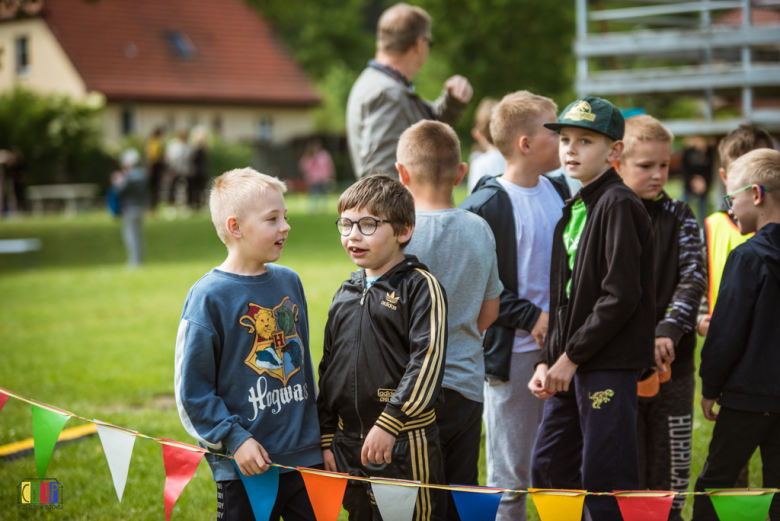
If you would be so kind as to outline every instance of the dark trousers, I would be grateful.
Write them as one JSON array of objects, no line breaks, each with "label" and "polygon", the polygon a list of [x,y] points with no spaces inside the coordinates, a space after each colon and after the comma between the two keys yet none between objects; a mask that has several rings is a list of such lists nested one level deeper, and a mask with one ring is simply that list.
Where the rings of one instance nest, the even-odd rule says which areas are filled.
[{"label": "dark trousers", "polygon": [[[349,438],[341,431],[337,431],[331,446],[337,468],[339,472],[362,477],[379,477],[420,481],[424,483],[440,484],[442,469],[441,451],[439,444],[439,430],[434,422],[431,426],[400,433],[393,447],[390,463],[362,465],[361,458],[363,440]],[[349,481],[344,495],[343,507],[349,513],[349,521],[381,521],[381,517],[369,483],[360,481]],[[437,489],[419,488],[413,521],[429,521],[436,503]]]},{"label": "dark trousers", "polygon": [[[446,484],[471,485],[478,486],[478,465],[481,437],[483,404],[466,398],[458,392],[450,389],[442,389],[445,399],[445,404],[436,410],[444,471],[442,482]],[[460,517],[450,491],[439,491],[434,517],[438,520],[460,521]]]},{"label": "dark trousers", "polygon": [[[568,392],[561,392],[546,400],[532,460],[532,481],[535,488],[582,489],[594,492],[610,492],[616,490],[636,490],[638,486],[638,457],[636,431],[638,370],[600,371],[576,373]],[[623,521],[615,497],[587,496],[584,503],[592,519],[600,521]]]},{"label": "dark trousers", "polygon": [[[690,471],[692,447],[693,402],[695,383],[693,372],[686,376],[675,377],[673,372],[671,380],[661,384],[658,396],[651,402],[640,401],[637,422],[637,433],[639,453],[639,489],[687,491],[690,480]],[[686,496],[677,496],[673,502],[669,517],[671,521],[682,521],[681,515]]]},{"label": "dark trousers", "polygon": [[[709,448],[709,453],[701,474],[696,482],[695,491],[702,491],[713,488],[732,488],[743,468],[750,459],[756,448],[760,448],[763,470],[763,488],[780,488],[780,413],[766,413],[743,411],[722,406],[717,418]],[[694,521],[719,520],[709,497],[703,496],[695,496],[693,517]],[[769,515],[772,520],[780,520],[780,498],[776,494],[771,504]]]},{"label": "dark trousers", "polygon": [[151,165],[149,179],[149,207],[154,211],[159,203],[159,199],[162,181],[165,171],[165,164],[162,162],[156,162]]},{"label": "dark trousers", "polygon": [[[300,473],[296,471],[280,474],[277,498],[270,517],[270,521],[279,521],[280,517],[287,521],[317,521],[310,502],[303,479]],[[245,488],[240,479],[217,482],[217,521],[250,521],[254,519],[254,514]],[[324,465],[313,465],[312,468],[324,469]]]}]

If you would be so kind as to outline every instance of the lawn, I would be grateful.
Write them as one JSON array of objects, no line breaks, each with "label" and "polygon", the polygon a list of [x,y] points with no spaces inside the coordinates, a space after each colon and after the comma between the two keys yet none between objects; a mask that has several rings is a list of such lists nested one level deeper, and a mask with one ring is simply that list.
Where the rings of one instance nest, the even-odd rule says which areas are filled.
[{"label": "lawn", "polygon": [[[173,401],[173,362],[174,344],[181,308],[189,286],[225,258],[225,249],[215,234],[207,213],[168,220],[159,215],[146,222],[147,264],[139,270],[126,269],[120,235],[120,223],[99,212],[68,219],[57,216],[0,221],[0,238],[38,237],[43,243],[36,269],[21,268],[18,258],[3,255],[0,263],[0,385],[18,393],[93,418],[127,427],[154,436],[192,442],[180,423]],[[32,454],[0,463],[0,518],[5,519],[164,519],[162,492],[165,479],[160,445],[142,438],[136,441],[123,503],[119,504],[98,436],[57,447],[46,476],[57,478],[63,486],[65,509],[47,512],[16,510],[16,486],[24,479],[36,476]],[[353,267],[341,247],[333,224],[337,215],[307,215],[303,199],[292,195],[288,199],[292,229],[280,263],[297,271],[303,280],[309,307],[312,352],[316,363],[321,355],[322,336],[331,296]],[[174,508],[173,520],[213,519],[217,505],[209,469],[204,461]],[[0,415],[0,446],[32,436],[30,405],[10,398]],[[713,426],[696,410],[692,477],[700,472]],[[760,466],[754,457],[750,485],[760,486]],[[71,419],[65,428],[82,424],[81,420]],[[480,475],[484,484],[484,457]]]}]

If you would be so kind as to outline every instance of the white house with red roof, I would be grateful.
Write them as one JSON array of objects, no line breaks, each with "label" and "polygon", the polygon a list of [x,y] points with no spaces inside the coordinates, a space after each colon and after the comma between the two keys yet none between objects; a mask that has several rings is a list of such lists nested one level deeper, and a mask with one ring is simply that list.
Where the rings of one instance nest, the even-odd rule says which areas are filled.
[{"label": "white house with red roof", "polygon": [[310,133],[313,129],[312,110],[321,102],[311,83],[263,17],[240,0],[16,0],[12,2],[0,2],[0,92],[21,84],[40,92],[65,94],[81,99],[97,96],[105,99],[105,134],[110,142],[127,135],[146,136],[161,125],[169,132],[201,125],[227,140],[258,139],[279,144]]}]

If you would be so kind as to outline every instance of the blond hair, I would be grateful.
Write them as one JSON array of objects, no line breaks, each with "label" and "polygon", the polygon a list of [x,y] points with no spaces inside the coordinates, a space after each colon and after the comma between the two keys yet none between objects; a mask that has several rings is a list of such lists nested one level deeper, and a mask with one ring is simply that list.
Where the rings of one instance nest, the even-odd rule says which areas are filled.
[{"label": "blond hair", "polygon": [[270,187],[283,195],[287,190],[286,185],[278,179],[258,172],[250,167],[228,171],[215,179],[212,186],[209,203],[212,219],[218,235],[223,243],[227,244],[230,237],[226,225],[227,218],[233,216],[239,219],[243,218]]},{"label": "blond hair", "polygon": [[397,160],[406,167],[412,177],[427,184],[453,184],[457,176],[461,160],[460,144],[457,135],[449,125],[435,121],[425,120],[415,124],[403,132],[399,140],[397,151]]},{"label": "blond hair", "polygon": [[746,186],[755,184],[763,186],[770,189],[775,194],[780,195],[780,160],[780,152],[771,149],[763,148],[749,152],[735,160],[728,168],[728,177],[739,181]]},{"label": "blond hair", "polygon": [[641,142],[659,142],[671,144],[674,139],[673,133],[668,129],[658,120],[648,115],[638,115],[626,119],[625,124],[625,130],[623,139],[624,145],[624,149],[618,161],[622,164],[630,157],[634,147]]},{"label": "blond hair", "polygon": [[398,3],[384,11],[379,19],[377,27],[377,47],[379,51],[387,53],[400,55],[404,54],[414,46],[419,38],[429,36],[432,20],[429,14],[421,8],[403,3]]},{"label": "blond hair", "polygon": [[765,130],[755,126],[751,125],[742,124],[724,137],[719,143],[718,148],[721,165],[724,169],[728,169],[729,164],[750,151],[763,148],[773,148],[773,140],[770,134]]},{"label": "blond hair", "polygon": [[[348,188],[340,197],[337,204],[337,210],[339,214],[351,209],[364,209],[375,216],[384,219],[390,220],[395,237],[400,235],[406,227],[415,225],[415,209],[413,196],[400,181],[383,174],[366,176]],[[400,245],[403,249],[409,242],[408,241]]]},{"label": "blond hair", "polygon": [[493,140],[490,131],[490,125],[493,109],[498,105],[498,101],[496,99],[489,97],[485,97],[480,102],[475,112],[474,127],[484,136],[488,143],[493,144]]},{"label": "blond hair", "polygon": [[519,91],[505,96],[493,110],[490,122],[490,132],[495,145],[504,157],[508,157],[512,155],[516,147],[516,141],[521,135],[534,136],[538,130],[543,128],[539,119],[547,112],[557,113],[557,106],[553,100],[525,91]]}]

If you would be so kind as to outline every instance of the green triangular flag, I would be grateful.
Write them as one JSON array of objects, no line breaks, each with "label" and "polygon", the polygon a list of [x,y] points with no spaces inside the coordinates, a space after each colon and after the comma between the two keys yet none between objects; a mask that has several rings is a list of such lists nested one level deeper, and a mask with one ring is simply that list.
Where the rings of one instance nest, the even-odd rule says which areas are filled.
[{"label": "green triangular flag", "polygon": [[[773,498],[774,493],[769,493],[761,494],[761,490],[744,490],[738,491],[733,490],[724,490],[720,493],[709,496],[720,520],[739,521],[765,521]],[[753,492],[753,494],[747,495],[732,495],[740,492],[743,494]]]},{"label": "green triangular flag", "polygon": [[62,415],[35,405],[31,405],[33,424],[34,452],[39,479],[44,479],[49,462],[58,438],[65,424],[70,417]]}]

